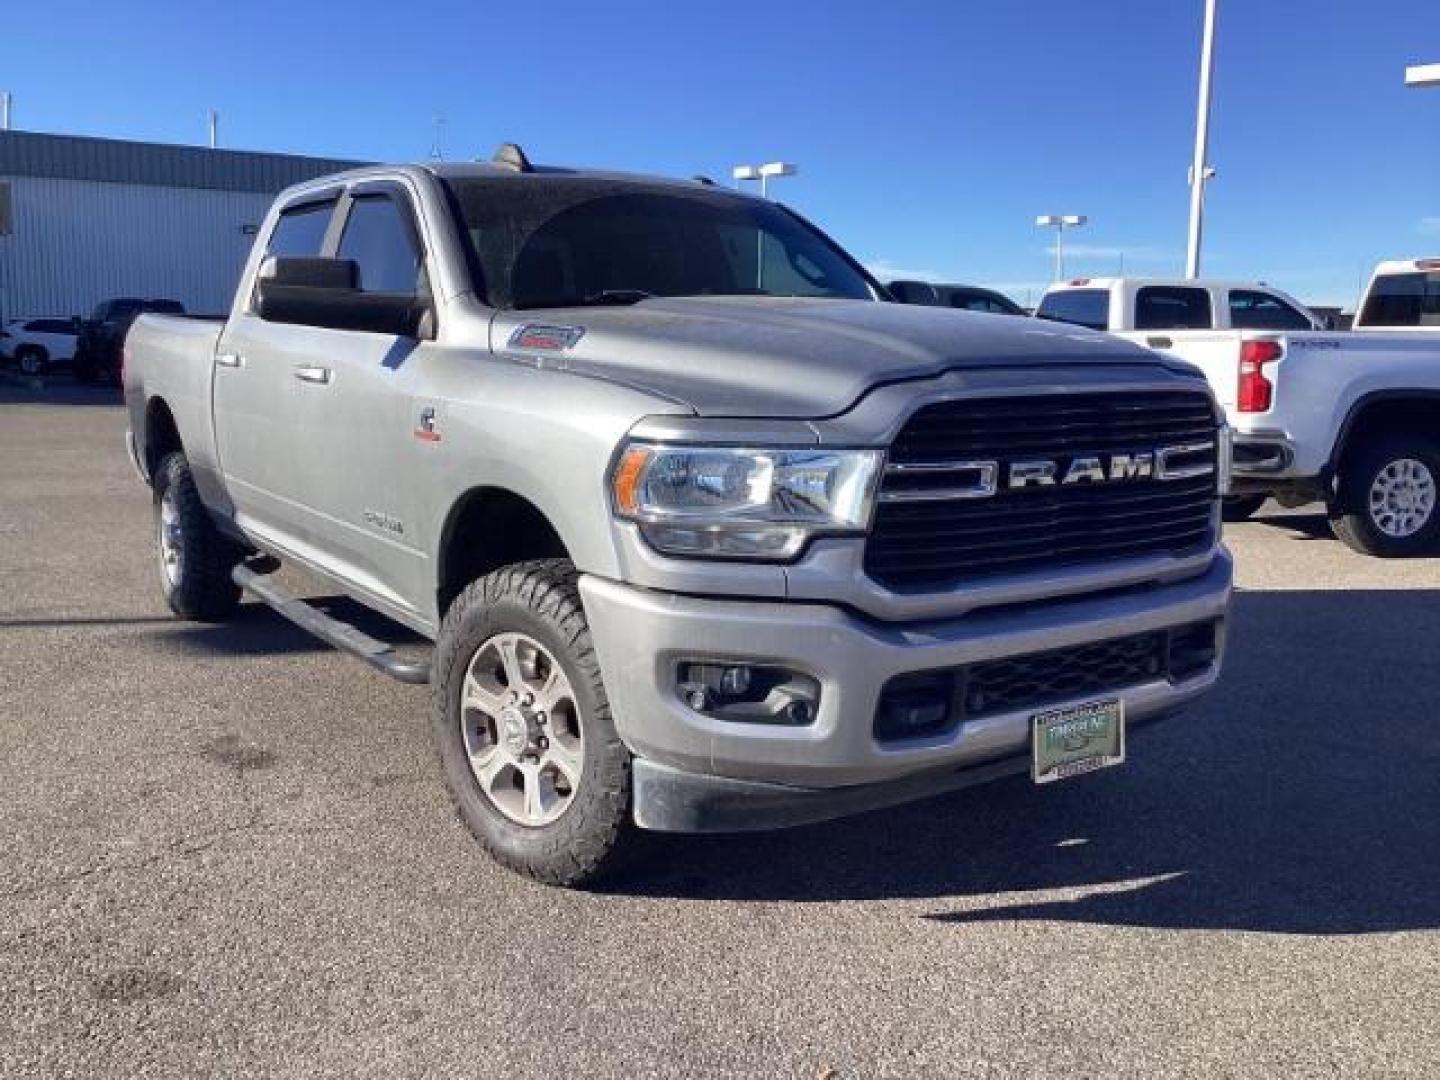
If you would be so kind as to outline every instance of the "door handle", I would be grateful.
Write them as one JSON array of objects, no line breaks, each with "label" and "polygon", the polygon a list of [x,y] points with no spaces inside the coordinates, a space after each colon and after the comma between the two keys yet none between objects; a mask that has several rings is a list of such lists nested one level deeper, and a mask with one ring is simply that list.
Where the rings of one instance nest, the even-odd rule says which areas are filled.
[{"label": "door handle", "polygon": [[1173,339],[1169,337],[1157,336],[1148,337],[1146,343],[1148,347],[1156,349],[1168,349],[1173,347]]},{"label": "door handle", "polygon": [[244,363],[244,357],[237,353],[217,353],[215,360],[217,365],[226,367],[235,368],[243,367]]},{"label": "door handle", "polygon": [[332,374],[331,368],[322,366],[302,365],[294,367],[294,377],[302,381],[322,385],[330,384]]}]

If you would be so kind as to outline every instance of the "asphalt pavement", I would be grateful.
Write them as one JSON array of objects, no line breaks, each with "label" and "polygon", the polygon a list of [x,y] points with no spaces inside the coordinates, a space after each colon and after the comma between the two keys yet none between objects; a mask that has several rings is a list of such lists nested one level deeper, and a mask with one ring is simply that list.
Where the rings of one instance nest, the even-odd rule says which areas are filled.
[{"label": "asphalt pavement", "polygon": [[1021,779],[839,823],[760,836],[649,839],[645,864],[597,893],[567,892],[531,884],[492,865],[454,818],[428,744],[426,690],[390,682],[251,603],[226,627],[186,625],[171,618],[160,597],[150,501],[120,449],[125,420],[110,391],[0,384],[0,1077],[644,1077],[1293,1076],[1436,1077],[1440,1061],[1440,560],[1384,562],[1356,556],[1331,539],[1315,511],[1276,512],[1228,531],[1240,576],[1224,684],[1200,708],[1134,739],[1126,766],[1039,790]]}]

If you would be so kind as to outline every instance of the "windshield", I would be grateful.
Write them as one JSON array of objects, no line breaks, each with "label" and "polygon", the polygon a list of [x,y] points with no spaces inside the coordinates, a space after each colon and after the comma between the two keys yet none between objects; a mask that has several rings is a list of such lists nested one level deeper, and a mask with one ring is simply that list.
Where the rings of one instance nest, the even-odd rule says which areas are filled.
[{"label": "windshield", "polygon": [[866,278],[847,256],[813,229],[777,205],[700,187],[691,192],[590,177],[459,178],[449,181],[475,257],[478,290],[496,308],[534,308],[635,302],[653,296],[762,295],[874,299]]}]

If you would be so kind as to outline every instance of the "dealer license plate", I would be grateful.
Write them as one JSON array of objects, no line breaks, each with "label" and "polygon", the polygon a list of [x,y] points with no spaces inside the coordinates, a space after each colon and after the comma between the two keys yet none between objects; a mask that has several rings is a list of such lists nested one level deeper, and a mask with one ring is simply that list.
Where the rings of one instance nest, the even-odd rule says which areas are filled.
[{"label": "dealer license plate", "polygon": [[1032,778],[1037,783],[1047,783],[1122,763],[1125,758],[1124,703],[1119,699],[1108,699],[1032,715]]}]

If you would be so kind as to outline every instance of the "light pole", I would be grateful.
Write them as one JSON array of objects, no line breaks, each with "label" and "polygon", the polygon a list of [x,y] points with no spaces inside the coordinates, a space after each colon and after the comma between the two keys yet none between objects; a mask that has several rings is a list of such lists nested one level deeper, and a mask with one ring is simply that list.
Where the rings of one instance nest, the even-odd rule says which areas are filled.
[{"label": "light pole", "polygon": [[1055,229],[1055,280],[1058,281],[1064,278],[1063,261],[1063,231],[1068,228],[1077,228],[1085,225],[1088,219],[1086,215],[1040,215],[1035,218],[1036,227]]},{"label": "light pole", "polygon": [[1186,273],[1188,279],[1198,279],[1200,268],[1205,184],[1215,176],[1215,170],[1208,165],[1208,131],[1211,107],[1211,91],[1213,71],[1213,52],[1218,0],[1206,0],[1200,67],[1194,152],[1189,178],[1191,191]]},{"label": "light pole", "polygon": [[[798,172],[796,164],[776,161],[759,165],[738,165],[732,168],[732,177],[738,183],[745,180],[759,180],[761,198],[768,198],[767,183],[769,178],[794,176]],[[757,228],[756,267],[756,290],[763,292],[764,231]]]},{"label": "light pole", "polygon": [[795,176],[798,170],[796,164],[778,161],[759,165],[737,165],[732,170],[732,176],[736,181],[759,180],[761,197],[767,197],[767,182],[769,178]]}]

